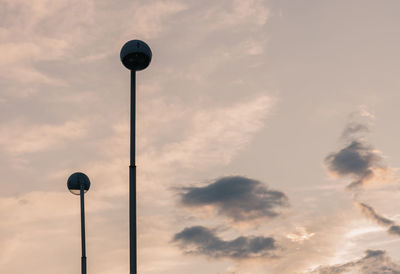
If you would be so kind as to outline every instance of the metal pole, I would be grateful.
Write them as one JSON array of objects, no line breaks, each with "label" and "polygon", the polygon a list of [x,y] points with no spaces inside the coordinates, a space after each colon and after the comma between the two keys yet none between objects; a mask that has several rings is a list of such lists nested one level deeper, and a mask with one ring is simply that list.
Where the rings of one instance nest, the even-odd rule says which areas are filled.
[{"label": "metal pole", "polygon": [[81,183],[80,192],[81,212],[81,235],[82,251],[81,266],[82,270],[82,274],[86,274],[87,273],[86,268],[86,253],[85,230],[85,223],[84,204],[84,185],[85,184]]},{"label": "metal pole", "polygon": [[130,155],[129,178],[129,201],[130,233],[130,274],[137,274],[137,234],[136,211],[136,176],[135,153],[135,113],[136,95],[135,91],[136,79],[136,74],[135,70],[131,70],[131,97],[130,126]]}]

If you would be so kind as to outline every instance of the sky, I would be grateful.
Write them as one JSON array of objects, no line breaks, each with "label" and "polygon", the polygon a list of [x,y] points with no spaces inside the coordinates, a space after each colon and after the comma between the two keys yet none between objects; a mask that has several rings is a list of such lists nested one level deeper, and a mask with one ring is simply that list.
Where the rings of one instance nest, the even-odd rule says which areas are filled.
[{"label": "sky", "polygon": [[138,274],[263,274],[400,273],[400,190],[399,186],[400,148],[400,129],[397,125],[400,80],[396,72],[400,66],[399,1],[243,0],[159,0],[139,1],[117,0],[0,0],[0,259],[0,273],[71,274],[80,272],[80,233],[79,198],[69,193],[65,183],[72,173],[80,171],[88,175],[92,185],[85,197],[88,273],[121,274],[129,272],[128,207],[129,141],[129,72],[119,61],[120,48],[127,41],[140,38],[152,48],[153,56],[150,66],[137,74],[137,124]]}]

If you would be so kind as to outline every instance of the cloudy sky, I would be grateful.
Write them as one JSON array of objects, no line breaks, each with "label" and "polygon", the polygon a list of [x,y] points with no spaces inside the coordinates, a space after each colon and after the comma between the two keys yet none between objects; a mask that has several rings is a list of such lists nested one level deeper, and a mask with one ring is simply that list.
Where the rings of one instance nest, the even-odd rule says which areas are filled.
[{"label": "cloudy sky", "polygon": [[162,0],[139,1],[117,0],[0,0],[0,273],[63,274],[79,273],[80,267],[80,235],[79,198],[67,192],[66,180],[73,172],[82,171],[91,178],[92,186],[86,197],[88,273],[119,274],[128,273],[129,72],[120,64],[119,53],[125,41],[142,38],[154,52],[151,66],[137,75],[138,257],[139,274],[246,274],[400,273],[400,172],[400,128],[396,122],[399,116],[400,82],[397,71],[400,66],[400,2],[396,0],[377,1],[261,0]]}]

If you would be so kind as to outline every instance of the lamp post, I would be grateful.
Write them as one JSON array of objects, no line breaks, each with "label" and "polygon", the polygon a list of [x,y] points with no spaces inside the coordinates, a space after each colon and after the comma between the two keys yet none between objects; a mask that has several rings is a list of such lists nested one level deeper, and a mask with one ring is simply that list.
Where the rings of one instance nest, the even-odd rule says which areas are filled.
[{"label": "lamp post", "polygon": [[135,153],[135,135],[136,91],[135,93],[136,85],[136,72],[144,69],[151,63],[152,53],[150,47],[145,42],[138,40],[131,40],[124,44],[120,53],[120,59],[124,66],[131,71],[131,82],[130,125],[130,155],[129,178],[129,222],[130,254],[130,274],[137,274],[137,234],[136,211],[136,176]]},{"label": "lamp post", "polygon": [[86,259],[86,246],[85,229],[85,225],[84,202],[84,194],[89,190],[90,186],[90,181],[87,175],[80,172],[76,172],[69,177],[67,182],[67,186],[70,192],[75,195],[80,195],[81,217],[81,242],[82,246],[81,269],[81,274],[87,274]]}]

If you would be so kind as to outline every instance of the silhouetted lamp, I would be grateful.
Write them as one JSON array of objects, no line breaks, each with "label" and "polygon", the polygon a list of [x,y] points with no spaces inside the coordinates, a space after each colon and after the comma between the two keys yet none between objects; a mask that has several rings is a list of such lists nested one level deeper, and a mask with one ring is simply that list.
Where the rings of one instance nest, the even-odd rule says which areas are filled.
[{"label": "silhouetted lamp", "polygon": [[89,190],[90,186],[90,181],[87,175],[80,172],[76,172],[69,177],[67,182],[67,186],[70,192],[76,195],[80,195],[81,215],[81,235],[82,253],[81,264],[82,274],[86,274],[87,269],[86,264],[87,266],[86,259],[86,251],[85,228],[85,224],[84,201],[84,194]]},{"label": "silhouetted lamp", "polygon": [[120,53],[120,57],[121,61],[125,67],[132,71],[139,71],[147,68],[151,61],[152,57],[152,53],[150,48],[145,42],[138,40],[131,40],[124,44],[122,48]]},{"label": "silhouetted lamp", "polygon": [[152,57],[152,53],[150,47],[145,42],[138,40],[131,40],[124,44],[120,53],[120,58],[123,65],[131,71],[131,100],[130,123],[130,155],[129,178],[129,204],[130,248],[130,274],[137,274],[137,254],[136,256],[137,242],[136,209],[136,177],[135,154],[135,109],[136,95],[135,91],[136,87],[136,72],[147,68],[151,61]]}]

